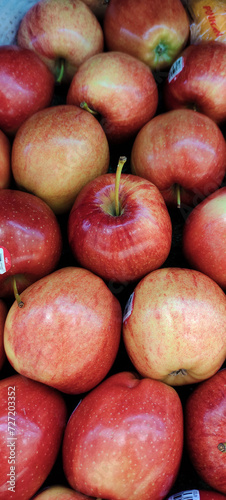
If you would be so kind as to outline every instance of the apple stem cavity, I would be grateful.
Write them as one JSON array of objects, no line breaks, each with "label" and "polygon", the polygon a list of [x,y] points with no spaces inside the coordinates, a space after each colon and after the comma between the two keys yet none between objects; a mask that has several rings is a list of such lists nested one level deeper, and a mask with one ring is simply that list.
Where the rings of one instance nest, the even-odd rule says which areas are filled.
[{"label": "apple stem cavity", "polygon": [[174,371],[169,374],[169,375],[174,376],[180,375],[185,376],[187,375],[187,371],[184,369],[181,369]]},{"label": "apple stem cavity", "polygon": [[57,84],[61,84],[63,79],[65,67],[65,60],[62,58],[59,59],[59,64],[57,72],[56,82]]},{"label": "apple stem cavity", "polygon": [[119,199],[119,189],[120,181],[122,170],[124,165],[127,160],[127,157],[123,156],[120,156],[119,159],[116,171],[115,186],[115,215],[118,216],[121,214],[121,209]]},{"label": "apple stem cavity", "polygon": [[98,112],[90,108],[86,102],[84,101],[80,103],[80,107],[85,110],[94,115],[98,115]]},{"label": "apple stem cavity", "polygon": [[226,452],[226,443],[222,443],[224,442],[218,444],[218,450],[221,452]]},{"label": "apple stem cavity", "polygon": [[22,308],[24,306],[24,302],[22,301],[18,292],[16,281],[15,276],[13,279],[13,288],[15,299],[17,302],[19,308]]}]

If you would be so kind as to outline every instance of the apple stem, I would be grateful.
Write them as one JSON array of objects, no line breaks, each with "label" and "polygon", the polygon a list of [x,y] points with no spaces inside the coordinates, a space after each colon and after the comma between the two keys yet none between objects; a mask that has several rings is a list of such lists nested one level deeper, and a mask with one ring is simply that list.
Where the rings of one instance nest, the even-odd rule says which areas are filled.
[{"label": "apple stem", "polygon": [[58,75],[56,79],[56,83],[59,84],[61,84],[64,74],[65,64],[65,62],[63,58],[60,58],[59,62],[59,66]]},{"label": "apple stem", "polygon": [[86,102],[84,101],[80,103],[80,107],[85,110],[89,112],[94,115],[98,115],[98,112],[90,108]]},{"label": "apple stem", "polygon": [[224,452],[226,452],[226,443],[219,443],[218,446],[219,451]]},{"label": "apple stem", "polygon": [[15,277],[13,277],[13,288],[15,299],[17,302],[19,308],[22,308],[24,306],[24,302],[22,301],[18,292],[16,281]]},{"label": "apple stem", "polygon": [[119,159],[116,171],[115,186],[115,215],[118,216],[120,215],[120,211],[119,194],[119,189],[121,174],[122,170],[124,165],[127,160],[127,157],[125,156],[120,156]]},{"label": "apple stem", "polygon": [[177,208],[181,208],[181,189],[179,184],[176,184],[176,194],[177,204]]}]

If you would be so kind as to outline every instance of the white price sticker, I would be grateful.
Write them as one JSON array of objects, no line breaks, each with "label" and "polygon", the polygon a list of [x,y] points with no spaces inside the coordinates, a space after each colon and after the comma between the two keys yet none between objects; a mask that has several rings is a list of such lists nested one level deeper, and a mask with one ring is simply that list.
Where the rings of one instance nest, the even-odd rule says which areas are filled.
[{"label": "white price sticker", "polygon": [[0,247],[0,274],[4,274],[5,273],[10,269],[11,265],[11,259],[10,255],[8,251],[5,247]]},{"label": "white price sticker", "polygon": [[192,490],[188,490],[180,492],[169,497],[168,500],[200,500],[200,495],[199,490],[194,489]]},{"label": "white price sticker", "polygon": [[125,307],[124,313],[123,316],[123,323],[128,319],[131,314],[133,309],[134,297],[134,291],[130,296]]},{"label": "white price sticker", "polygon": [[170,69],[168,75],[168,82],[170,83],[182,70],[184,66],[184,59],[183,57],[179,57],[173,64]]}]

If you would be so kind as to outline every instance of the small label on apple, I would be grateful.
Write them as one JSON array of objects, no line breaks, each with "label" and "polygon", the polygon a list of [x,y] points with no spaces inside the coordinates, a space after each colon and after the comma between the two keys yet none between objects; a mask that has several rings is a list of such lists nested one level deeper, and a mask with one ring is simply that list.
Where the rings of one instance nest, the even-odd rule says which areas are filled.
[{"label": "small label on apple", "polygon": [[3,274],[7,272],[11,267],[11,257],[9,251],[4,247],[0,247],[0,274]]},{"label": "small label on apple", "polygon": [[172,65],[169,71],[168,76],[168,82],[170,83],[182,70],[184,66],[184,59],[183,57],[179,57]]},{"label": "small label on apple", "polygon": [[200,495],[199,490],[193,489],[194,490],[189,490],[180,492],[169,497],[168,500],[200,500]]},{"label": "small label on apple", "polygon": [[130,296],[127,302],[124,310],[123,319],[123,323],[128,319],[131,314],[133,309],[134,299],[134,291]]}]

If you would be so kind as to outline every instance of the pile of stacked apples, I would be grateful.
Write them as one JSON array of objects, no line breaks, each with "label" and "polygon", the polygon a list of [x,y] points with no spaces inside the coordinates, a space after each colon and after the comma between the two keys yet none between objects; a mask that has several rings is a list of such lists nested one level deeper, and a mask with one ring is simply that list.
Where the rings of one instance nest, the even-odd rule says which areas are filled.
[{"label": "pile of stacked apples", "polygon": [[204,10],[212,37],[192,42],[189,2],[180,0],[38,0],[19,21],[16,43],[0,46],[0,450],[0,500],[164,500],[223,500],[226,496],[226,150],[225,134],[226,114],[226,49],[223,23],[216,28],[220,17],[214,18],[214,0]]}]

